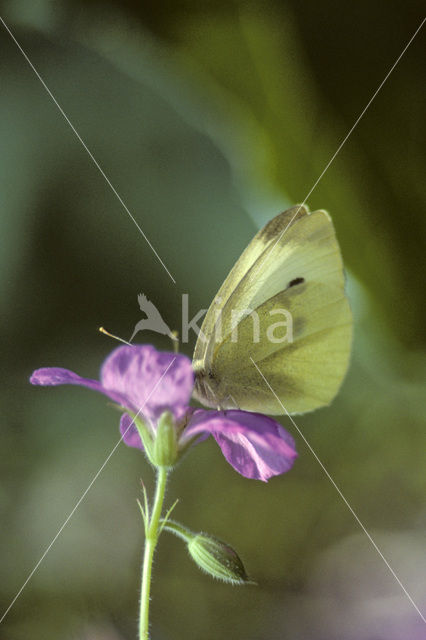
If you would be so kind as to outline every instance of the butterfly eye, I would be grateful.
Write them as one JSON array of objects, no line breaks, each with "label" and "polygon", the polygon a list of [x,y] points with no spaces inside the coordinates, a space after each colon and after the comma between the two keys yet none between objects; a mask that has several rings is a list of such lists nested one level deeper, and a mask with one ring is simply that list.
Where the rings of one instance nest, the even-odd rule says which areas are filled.
[{"label": "butterfly eye", "polygon": [[209,379],[214,379],[214,375],[210,369],[208,372],[208,375]]},{"label": "butterfly eye", "polygon": [[304,283],[305,281],[306,280],[302,277],[298,277],[290,281],[287,287],[287,289],[293,286]]}]

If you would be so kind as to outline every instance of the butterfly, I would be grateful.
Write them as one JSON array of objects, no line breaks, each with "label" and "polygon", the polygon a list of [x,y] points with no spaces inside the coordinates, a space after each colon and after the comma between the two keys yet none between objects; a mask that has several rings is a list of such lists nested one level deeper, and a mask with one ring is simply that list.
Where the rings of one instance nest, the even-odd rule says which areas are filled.
[{"label": "butterfly", "polygon": [[325,210],[309,211],[306,206],[296,205],[272,219],[257,233],[234,266],[215,297],[206,314],[194,349],[193,364],[196,376],[194,397],[206,406],[223,409],[235,408],[269,414],[304,413],[329,404],[338,392],[348,367],[352,340],[352,315],[346,294],[342,258],[331,218]]}]

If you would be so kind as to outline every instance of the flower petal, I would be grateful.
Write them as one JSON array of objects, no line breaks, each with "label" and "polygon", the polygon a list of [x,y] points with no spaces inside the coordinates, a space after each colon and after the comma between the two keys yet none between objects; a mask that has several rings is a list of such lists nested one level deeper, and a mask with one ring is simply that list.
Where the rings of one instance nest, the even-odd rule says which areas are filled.
[{"label": "flower petal", "polygon": [[128,446],[137,448],[143,450],[142,442],[140,436],[131,416],[127,414],[122,414],[120,421],[120,431],[122,435],[122,439],[124,443]]},{"label": "flower petal", "polygon": [[103,387],[126,395],[129,401],[129,408],[138,411],[143,407],[144,413],[153,419],[157,418],[165,410],[171,410],[176,419],[183,415],[191,397],[194,381],[194,376],[190,360],[186,356],[167,352],[159,352],[153,347],[149,345],[121,346],[113,351],[104,363],[101,372],[101,382]]},{"label": "flower petal", "polygon": [[202,432],[210,432],[216,440],[228,462],[242,475],[249,478],[266,481],[271,477],[288,471],[292,466],[297,455],[293,438],[281,425],[274,420],[261,414],[235,410],[229,410],[220,412],[199,410],[194,413],[184,433],[183,439],[187,440]]},{"label": "flower petal", "polygon": [[112,390],[106,389],[98,381],[81,377],[77,374],[67,369],[56,367],[51,367],[47,368],[41,368],[34,371],[30,378],[31,384],[45,386],[56,386],[68,384],[82,386],[95,390],[106,395],[115,402],[123,406],[127,406],[127,400],[124,394],[117,393]]}]

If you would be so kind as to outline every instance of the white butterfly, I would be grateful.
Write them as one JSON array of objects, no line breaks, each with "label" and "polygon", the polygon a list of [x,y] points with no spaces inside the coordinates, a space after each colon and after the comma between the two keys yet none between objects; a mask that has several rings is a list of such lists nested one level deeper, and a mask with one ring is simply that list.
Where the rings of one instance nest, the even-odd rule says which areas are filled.
[{"label": "white butterfly", "polygon": [[[298,205],[275,217],[258,232],[232,269],[207,312],[195,348],[193,362],[196,373],[195,397],[208,407],[235,408],[271,414],[283,414],[282,407],[259,374],[251,359],[256,363],[289,413],[302,413],[329,404],[338,391],[348,367],[352,337],[352,318],[348,300],[345,294],[342,258],[331,219],[326,211],[320,210],[309,213],[307,207]],[[288,312],[291,322],[291,336],[285,336],[277,330],[278,315]],[[257,322],[257,335],[253,332]]]}]

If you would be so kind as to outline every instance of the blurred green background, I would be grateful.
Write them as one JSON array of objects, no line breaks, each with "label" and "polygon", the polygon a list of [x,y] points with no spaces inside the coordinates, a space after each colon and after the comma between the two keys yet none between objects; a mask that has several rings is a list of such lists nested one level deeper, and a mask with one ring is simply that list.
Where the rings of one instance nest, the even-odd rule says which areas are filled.
[{"label": "blurred green background", "polygon": [[[148,1],[11,0],[0,2],[1,14],[175,278],[172,282],[82,147],[3,26],[0,30],[1,376],[1,604],[4,612],[118,439],[117,416],[101,397],[78,388],[38,389],[27,384],[31,371],[41,366],[64,366],[92,378],[115,343],[97,333],[99,324],[128,339],[140,314],[136,297],[141,290],[154,301],[171,327],[180,327],[180,294],[189,292],[191,314],[206,306],[254,232],[270,217],[305,197],[422,19],[422,2],[251,1]],[[300,428],[418,606],[424,607],[426,596],[423,544],[426,523],[424,386],[425,374],[424,251],[425,223],[425,95],[421,88],[425,34],[421,31],[308,200],[310,208],[327,208],[333,216],[348,273],[348,289],[356,322],[353,363],[341,392],[331,407],[296,419]],[[213,581],[192,565],[180,541],[163,535],[154,569],[152,612],[152,640],[231,638],[249,640],[415,640],[422,637],[423,621],[297,433],[299,457],[292,471],[265,484],[240,477],[226,462],[212,440],[192,451],[174,472],[167,502],[181,499],[174,516],[194,530],[209,531],[235,546],[258,587],[234,588]],[[131,640],[136,636],[142,525],[136,504],[141,479],[152,488],[152,473],[140,452],[120,446],[0,626],[0,639]],[[167,339],[139,334],[138,338],[169,350]]]}]

